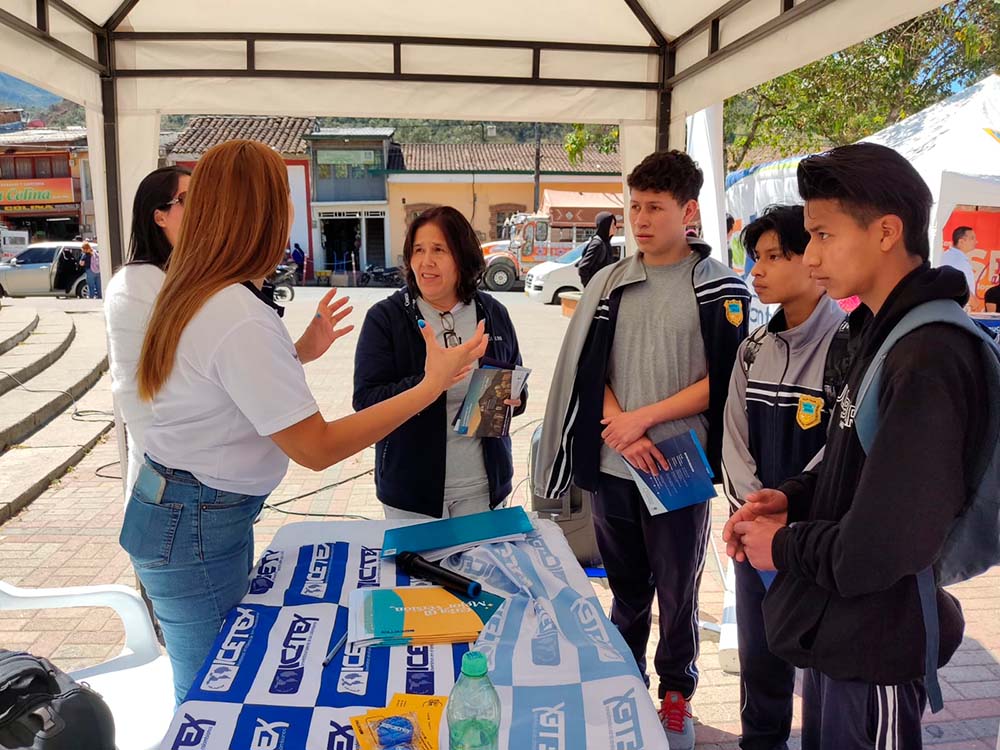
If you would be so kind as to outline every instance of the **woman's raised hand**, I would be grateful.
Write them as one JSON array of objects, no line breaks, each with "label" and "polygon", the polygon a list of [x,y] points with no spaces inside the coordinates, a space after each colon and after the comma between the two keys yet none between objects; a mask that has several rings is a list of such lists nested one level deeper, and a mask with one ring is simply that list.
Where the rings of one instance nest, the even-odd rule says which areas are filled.
[{"label": "woman's raised hand", "polygon": [[484,322],[480,321],[474,335],[466,342],[455,347],[445,348],[438,343],[433,329],[421,320],[421,332],[426,345],[425,374],[424,381],[436,396],[462,380],[475,366],[485,353],[488,342]]}]

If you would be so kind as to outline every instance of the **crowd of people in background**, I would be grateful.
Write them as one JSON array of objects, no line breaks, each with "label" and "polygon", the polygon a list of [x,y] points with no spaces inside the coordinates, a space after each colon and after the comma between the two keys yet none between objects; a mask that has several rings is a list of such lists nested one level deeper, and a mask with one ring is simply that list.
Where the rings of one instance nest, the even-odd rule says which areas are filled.
[{"label": "crowd of people in background", "polygon": [[[627,215],[635,251],[615,261],[609,243],[617,228],[613,214],[600,213],[579,267],[585,290],[565,334],[548,397],[534,480],[536,494],[558,498],[574,484],[593,493],[595,533],[613,596],[611,615],[648,685],[655,679],[661,721],[674,750],[694,748],[692,703],[699,681],[698,593],[712,524],[708,503],[651,517],[629,468],[655,475],[671,469],[658,443],[694,432],[732,508],[724,534],[736,567],[743,749],[786,749],[791,728],[795,667],[804,669],[802,747],[808,750],[919,748],[928,674],[918,575],[935,563],[954,520],[962,514],[987,430],[980,404],[993,398],[974,339],[956,327],[933,321],[897,342],[884,359],[876,435],[864,444],[855,423],[863,378],[900,319],[930,300],[965,305],[972,284],[960,270],[928,266],[930,191],[908,162],[888,147],[858,143],[804,159],[797,169],[803,205],[772,206],[741,231],[757,296],[781,310],[762,328],[748,330],[750,294],[745,282],[686,231],[697,215],[703,174],[689,156],[677,151],[652,153],[629,173]],[[410,224],[404,244],[405,286],[372,307],[363,321],[355,355],[353,414],[329,421],[321,415],[302,369],[351,330],[349,298],[328,292],[301,338],[294,342],[261,284],[287,252],[293,211],[284,164],[274,152],[252,141],[232,141],[209,149],[193,172],[168,166],[144,178],[135,197],[129,258],[108,284],[106,300],[112,379],[129,437],[128,500],[120,539],[160,621],[180,703],[226,615],[245,593],[254,557],[252,524],[292,461],[317,472],[375,443],[375,486],[387,519],[444,518],[494,509],[510,495],[513,472],[511,438],[460,438],[450,426],[476,365],[522,365],[517,333],[503,304],[478,288],[485,265],[480,244],[466,216],[447,206],[427,210]],[[963,636],[962,612],[953,596],[932,583],[940,624],[935,667],[947,663]],[[82,264],[100,297],[98,255],[84,250]],[[660,642],[646,671],[655,597]],[[834,301],[854,295],[861,304],[848,318]],[[913,436],[934,433],[934,461]],[[527,392],[505,403],[515,417],[524,411]],[[955,247],[975,239],[965,227],[956,230]],[[303,271],[305,255],[296,243],[290,257]]]}]

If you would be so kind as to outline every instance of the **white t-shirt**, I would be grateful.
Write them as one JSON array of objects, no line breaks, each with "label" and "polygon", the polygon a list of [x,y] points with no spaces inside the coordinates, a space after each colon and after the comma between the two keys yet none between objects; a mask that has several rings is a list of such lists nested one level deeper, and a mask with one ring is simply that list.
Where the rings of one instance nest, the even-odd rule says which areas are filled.
[{"label": "white t-shirt", "polygon": [[976,289],[974,271],[971,261],[967,254],[958,248],[953,246],[943,253],[941,261],[941,265],[947,265],[961,271],[966,277],[967,283],[971,297],[976,297]]},{"label": "white t-shirt", "polygon": [[197,313],[182,333],[172,372],[152,403],[153,422],[146,434],[146,452],[155,461],[170,468],[189,471],[204,484],[215,489],[253,495],[269,494],[279,485],[287,470],[288,458],[269,437],[318,412],[290,336],[277,314],[243,285],[232,285],[215,294]]},{"label": "white t-shirt", "polygon": [[126,478],[126,500],[130,495],[133,484],[144,459],[145,434],[153,419],[151,403],[139,399],[137,383],[137,369],[150,315],[165,278],[165,273],[153,264],[129,264],[120,269],[107,284],[104,295],[104,306],[109,344],[109,366],[112,382],[112,390],[127,430],[128,464]]}]

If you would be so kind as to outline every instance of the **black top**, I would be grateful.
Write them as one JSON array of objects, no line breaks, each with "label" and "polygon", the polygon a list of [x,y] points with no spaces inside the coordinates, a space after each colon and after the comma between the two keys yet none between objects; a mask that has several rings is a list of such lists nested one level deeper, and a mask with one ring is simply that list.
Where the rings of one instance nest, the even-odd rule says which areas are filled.
[{"label": "black top", "polygon": [[1000,284],[987,290],[984,296],[984,302],[998,305],[998,309],[1000,309]]},{"label": "black top", "polygon": [[[764,602],[767,638],[772,653],[798,666],[815,668],[833,679],[899,684],[924,675],[925,638],[915,574],[931,565],[940,553],[951,524],[967,503],[966,475],[985,435],[987,384],[978,344],[969,334],[946,324],[929,324],[904,337],[891,350],[884,365],[879,403],[879,430],[866,456],[854,428],[856,394],[871,360],[891,330],[909,310],[931,299],[954,299],[963,305],[968,297],[963,273],[949,267],[932,269],[925,263],[899,282],[876,317],[864,305],[851,315],[852,336],[859,336],[857,355],[832,418],[824,461],[815,473],[806,473],[784,483],[780,489],[788,495],[791,525],[778,531],[771,550],[779,573]],[[957,600],[940,588],[937,594],[941,633],[940,661],[945,664],[961,642],[965,623]]]}]

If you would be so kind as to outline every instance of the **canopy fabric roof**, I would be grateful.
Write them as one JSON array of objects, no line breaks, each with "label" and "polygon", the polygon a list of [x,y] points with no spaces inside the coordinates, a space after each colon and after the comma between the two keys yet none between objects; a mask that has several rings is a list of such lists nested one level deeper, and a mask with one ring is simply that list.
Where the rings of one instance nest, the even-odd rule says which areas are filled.
[{"label": "canopy fabric roof", "polygon": [[[332,116],[605,123],[621,124],[621,169],[626,174],[647,152],[667,146],[685,148],[685,118],[740,91],[843,48],[941,4],[942,0],[651,0],[510,0],[504,4],[429,0],[419,3],[334,3],[327,0],[242,0],[237,4],[199,0],[0,0],[0,69],[86,106],[93,164],[107,163],[108,169],[94,180],[99,232],[116,263],[129,228],[128,204],[139,179],[156,164],[161,114]],[[111,211],[110,225],[102,226],[106,210]]]}]

